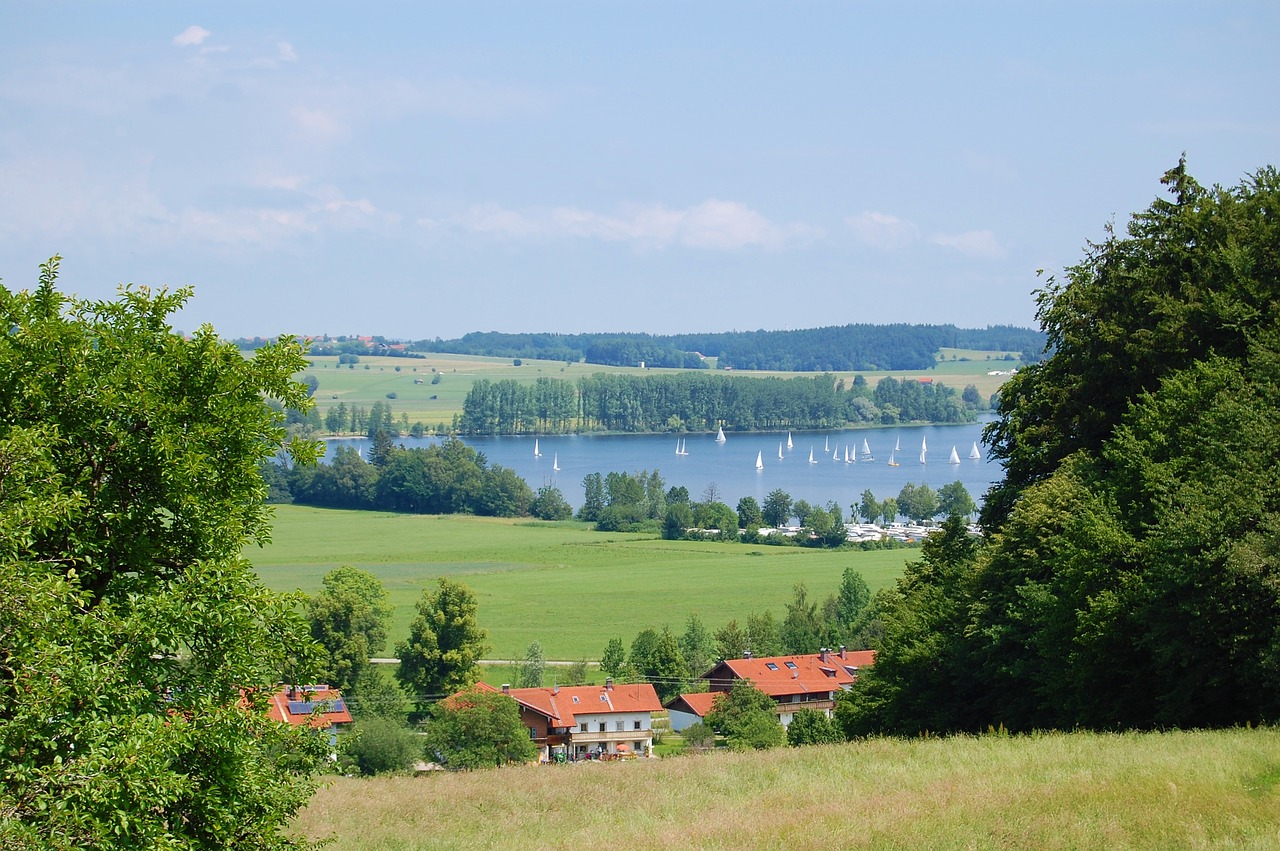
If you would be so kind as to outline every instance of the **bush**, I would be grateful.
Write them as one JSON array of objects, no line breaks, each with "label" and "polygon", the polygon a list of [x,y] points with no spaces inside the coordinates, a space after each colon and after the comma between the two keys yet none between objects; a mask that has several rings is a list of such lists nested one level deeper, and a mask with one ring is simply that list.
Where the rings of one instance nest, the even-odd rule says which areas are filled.
[{"label": "bush", "polygon": [[401,724],[387,718],[373,717],[362,720],[343,736],[341,743],[343,756],[347,758],[362,775],[368,776],[409,769],[423,754],[423,744],[420,736]]}]

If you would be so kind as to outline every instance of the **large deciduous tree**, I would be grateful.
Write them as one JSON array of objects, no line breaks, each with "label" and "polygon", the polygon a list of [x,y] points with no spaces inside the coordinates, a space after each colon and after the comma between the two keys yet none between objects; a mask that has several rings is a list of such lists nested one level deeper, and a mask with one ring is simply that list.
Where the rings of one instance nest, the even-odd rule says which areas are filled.
[{"label": "large deciduous tree", "polygon": [[514,699],[504,694],[468,689],[435,703],[431,708],[426,728],[425,741],[427,752],[452,768],[469,769],[491,768],[510,763],[525,763],[537,758],[537,749],[520,717],[519,707]]},{"label": "large deciduous tree", "polygon": [[417,700],[448,694],[467,688],[479,680],[477,662],[488,649],[486,631],[478,625],[478,605],[473,592],[464,585],[447,577],[439,577],[436,590],[425,589],[416,607],[419,615],[411,622],[409,639],[396,645],[396,653],[400,660],[396,675],[402,686]]},{"label": "large deciduous tree", "polygon": [[392,612],[387,593],[375,575],[348,565],[343,565],[324,575],[321,591],[307,602],[312,636],[324,650],[324,658],[319,678],[345,692],[354,692],[370,662],[370,657],[386,648],[387,622]]},{"label": "large deciduous tree", "polygon": [[[308,775],[327,748],[310,730],[275,723],[263,709],[279,680],[308,677],[311,641],[293,602],[266,591],[240,553],[246,545],[268,541],[269,518],[259,466],[284,444],[284,409],[308,407],[307,387],[291,378],[306,365],[300,345],[286,337],[246,358],[206,325],[187,338],[173,331],[168,318],[188,301],[192,292],[123,287],[115,302],[86,301],[57,291],[57,257],[44,264],[35,291],[0,290],[0,655],[0,845],[9,848],[279,848],[293,844],[282,832],[312,791]],[[290,446],[294,461],[314,461],[316,446],[299,442]]]}]

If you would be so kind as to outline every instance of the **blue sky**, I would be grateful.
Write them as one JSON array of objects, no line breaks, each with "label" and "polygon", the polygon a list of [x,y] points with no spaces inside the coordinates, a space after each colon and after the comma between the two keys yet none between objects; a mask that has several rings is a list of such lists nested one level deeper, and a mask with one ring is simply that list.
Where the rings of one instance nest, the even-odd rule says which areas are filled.
[{"label": "blue sky", "polygon": [[1229,185],[1276,159],[1280,144],[1280,3],[1088,2],[202,3],[7,3],[0,13],[0,277],[11,290],[31,287],[43,258],[63,254],[63,287],[90,298],[111,298],[118,283],[196,287],[195,299],[177,321],[187,331],[206,321],[227,336],[283,333],[378,334],[401,338],[452,337],[472,330],[693,332],[888,322],[1034,325],[1036,269],[1056,271],[1080,259],[1086,243],[1157,196],[1160,176],[1184,150],[1199,181]]}]

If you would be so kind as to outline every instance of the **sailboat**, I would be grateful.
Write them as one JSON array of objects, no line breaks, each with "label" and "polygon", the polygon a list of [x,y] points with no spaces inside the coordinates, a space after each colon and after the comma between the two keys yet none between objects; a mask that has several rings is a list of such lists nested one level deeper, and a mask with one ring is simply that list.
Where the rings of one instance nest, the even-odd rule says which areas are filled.
[{"label": "sailboat", "polygon": [[969,458],[974,460],[978,460],[982,457],[977,444],[975,441],[969,454]]},{"label": "sailboat", "polygon": [[868,440],[864,437],[862,449],[862,461],[874,461],[869,445]]},{"label": "sailboat", "polygon": [[782,443],[780,441],[778,452],[778,458],[780,461],[784,459]]},{"label": "sailboat", "polygon": [[839,460],[839,452],[838,448],[832,451],[832,460],[837,461]]},{"label": "sailboat", "polygon": [[726,443],[726,437],[723,431],[723,427],[719,427],[717,435],[715,439],[717,443]]},{"label": "sailboat", "polygon": [[897,452],[901,451],[900,442],[900,435],[895,442],[895,446],[893,452]]},{"label": "sailboat", "polygon": [[920,461],[921,465],[926,465],[927,442],[926,438],[922,437],[922,446],[920,454]]},{"label": "sailboat", "polygon": [[896,452],[891,452],[890,458],[888,462],[888,466],[895,467],[900,466],[899,462],[896,461],[895,456]]},{"label": "sailboat", "polygon": [[824,436],[824,453],[829,450],[829,436]]},{"label": "sailboat", "polygon": [[535,437],[534,457],[541,457],[541,453],[539,447],[538,439]]},{"label": "sailboat", "polygon": [[809,454],[809,463],[812,464],[817,463],[814,457],[814,453],[812,447]]},{"label": "sailboat", "polygon": [[960,464],[960,459],[956,448],[954,444],[949,457],[949,464]]},{"label": "sailboat", "polygon": [[793,448],[792,437],[790,430],[788,433],[786,444],[787,449],[789,450]]},{"label": "sailboat", "polygon": [[755,468],[758,470],[762,470],[764,466],[762,460],[762,453],[758,452],[757,458],[755,464]]},{"label": "sailboat", "polygon": [[[849,448],[847,443],[844,448],[844,461],[846,464],[850,463]],[[856,448],[855,451],[856,454]]]},{"label": "sailboat", "polygon": [[687,439],[678,439],[675,454],[678,456],[685,456],[689,454],[687,451]]},{"label": "sailboat", "polygon": [[558,472],[561,470],[558,464],[558,453],[555,453],[553,457],[553,471]]}]

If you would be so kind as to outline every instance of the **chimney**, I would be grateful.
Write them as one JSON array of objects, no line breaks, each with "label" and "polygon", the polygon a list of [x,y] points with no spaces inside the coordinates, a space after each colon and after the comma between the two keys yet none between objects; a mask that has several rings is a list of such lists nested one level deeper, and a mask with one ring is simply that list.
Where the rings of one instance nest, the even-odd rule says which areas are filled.
[{"label": "chimney", "polygon": [[819,658],[821,662],[826,663],[828,660],[828,648],[820,648],[819,654]]},{"label": "chimney", "polygon": [[553,685],[553,695],[558,695],[559,690],[559,686],[555,685],[554,687]]},{"label": "chimney", "polygon": [[613,680],[612,676],[607,676],[605,682],[605,690],[613,690]]},{"label": "chimney", "polygon": [[743,650],[743,659],[747,660],[752,659],[752,652],[749,650]]},{"label": "chimney", "polygon": [[841,645],[839,649],[839,656],[842,660],[846,658],[847,649],[846,645]]},{"label": "chimney", "polygon": [[510,694],[511,687],[509,683],[504,683],[501,688],[502,694]]}]

